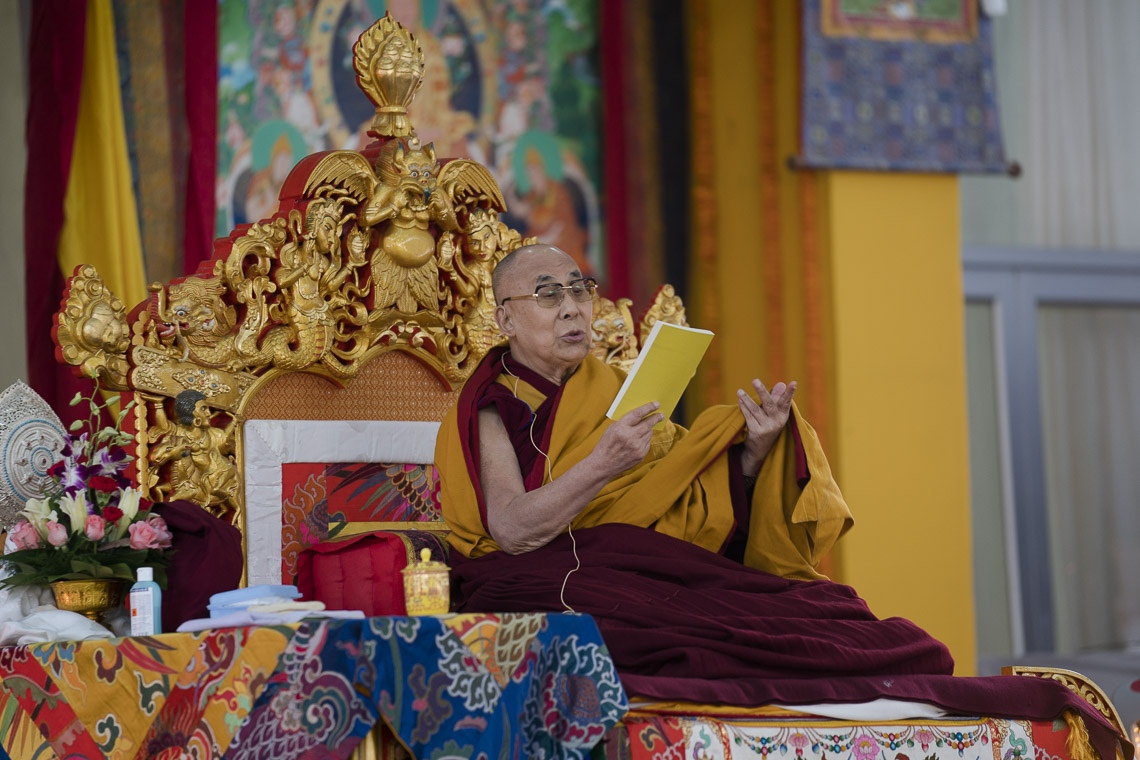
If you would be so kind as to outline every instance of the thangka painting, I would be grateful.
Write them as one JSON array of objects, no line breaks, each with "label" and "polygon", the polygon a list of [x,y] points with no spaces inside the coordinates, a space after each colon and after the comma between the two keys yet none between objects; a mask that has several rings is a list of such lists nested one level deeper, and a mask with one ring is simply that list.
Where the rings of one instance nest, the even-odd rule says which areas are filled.
[{"label": "thangka painting", "polygon": [[877,40],[916,40],[931,43],[956,43],[973,41],[977,34],[978,0],[821,0],[822,6],[821,20],[823,33],[828,36],[854,36]]},{"label": "thangka painting", "polygon": [[561,247],[597,278],[605,279],[602,221],[599,201],[601,177],[601,110],[596,3],[590,0],[220,0],[219,49],[217,208],[216,235],[225,236],[237,225],[263,219],[275,211],[280,187],[294,164],[307,154],[330,149],[360,150],[372,139],[366,134],[375,109],[356,84],[351,50],[360,33],[388,11],[414,34],[426,58],[424,82],[408,112],[422,143],[433,143],[440,159],[466,157],[488,166],[502,189],[509,209],[502,219],[523,234]]},{"label": "thangka painting", "polygon": [[[940,43],[916,39],[877,39],[867,36],[828,36],[823,14],[834,11],[840,0],[802,0],[803,59],[801,131],[801,163],[812,168],[971,173],[1000,173],[1006,170],[995,87],[991,33],[988,18],[977,17],[977,35],[966,42]],[[908,3],[866,1],[865,7],[924,6],[922,0]],[[943,3],[949,13],[950,5],[973,5],[976,0],[965,0],[961,3]],[[842,3],[851,9],[858,3]]]}]

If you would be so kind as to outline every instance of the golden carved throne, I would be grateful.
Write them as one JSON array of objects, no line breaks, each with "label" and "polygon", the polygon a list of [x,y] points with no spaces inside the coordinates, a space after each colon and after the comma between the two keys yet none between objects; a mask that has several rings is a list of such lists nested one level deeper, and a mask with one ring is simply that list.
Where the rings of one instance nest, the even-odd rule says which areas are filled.
[{"label": "golden carved throne", "polygon": [[[527,242],[499,218],[507,208],[496,180],[482,164],[463,158],[436,158],[432,144],[421,145],[406,111],[422,81],[424,58],[412,34],[388,15],[362,34],[353,51],[359,85],[376,108],[370,134],[376,139],[361,152],[334,149],[301,159],[286,179],[275,214],[215,241],[213,255],[193,276],[150,285],[151,296],[128,312],[91,266],[79,267],[71,279],[53,332],[59,359],[136,404],[127,423],[134,433],[138,481],[152,501],[190,500],[241,528],[243,534],[247,583],[282,583],[281,568],[294,568],[301,536],[338,537],[375,529],[442,533],[432,462],[435,429],[477,363],[498,340],[489,275],[503,255]],[[321,510],[320,483],[291,501],[282,497],[281,465],[293,463],[378,462],[390,464],[413,506],[379,520],[312,524],[310,513]],[[684,308],[667,286],[637,326],[628,299],[595,302],[595,353],[611,362],[629,365],[640,342],[656,319],[684,323]],[[408,556],[420,545],[408,540]]]}]

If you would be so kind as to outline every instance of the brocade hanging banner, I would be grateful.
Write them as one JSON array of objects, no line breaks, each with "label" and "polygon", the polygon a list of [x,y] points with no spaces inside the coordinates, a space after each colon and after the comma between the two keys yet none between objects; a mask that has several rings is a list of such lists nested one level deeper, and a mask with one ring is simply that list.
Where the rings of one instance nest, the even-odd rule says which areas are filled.
[{"label": "brocade hanging banner", "polygon": [[997,173],[1007,171],[996,99],[990,22],[967,9],[974,0],[963,0],[955,10],[946,5],[941,16],[920,13],[923,3],[903,3],[913,11],[890,17],[858,9],[867,4],[832,0],[803,0],[803,41],[801,165],[812,168],[969,173]]},{"label": "brocade hanging banner", "polygon": [[952,43],[973,42],[977,35],[978,13],[977,0],[904,0],[892,2],[882,2],[863,0],[821,0],[821,27],[824,35],[830,37],[858,37],[875,40],[911,40],[932,43]]}]

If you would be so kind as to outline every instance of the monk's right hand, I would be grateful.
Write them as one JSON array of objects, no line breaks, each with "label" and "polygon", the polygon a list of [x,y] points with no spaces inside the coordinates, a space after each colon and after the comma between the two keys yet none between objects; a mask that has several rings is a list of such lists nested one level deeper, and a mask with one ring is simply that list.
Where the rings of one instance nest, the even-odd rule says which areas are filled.
[{"label": "monk's right hand", "polygon": [[657,411],[661,403],[654,401],[633,409],[608,427],[593,452],[599,465],[615,476],[640,463],[648,453],[652,439],[653,427],[664,419],[664,415]]}]

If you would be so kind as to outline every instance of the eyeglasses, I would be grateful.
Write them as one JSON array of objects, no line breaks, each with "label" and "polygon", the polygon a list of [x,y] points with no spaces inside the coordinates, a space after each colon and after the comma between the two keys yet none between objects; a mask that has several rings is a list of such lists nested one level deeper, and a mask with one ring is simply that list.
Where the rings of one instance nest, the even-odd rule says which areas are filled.
[{"label": "eyeglasses", "polygon": [[596,279],[590,277],[586,277],[572,281],[566,285],[559,283],[551,283],[538,286],[533,294],[504,297],[501,301],[500,305],[512,300],[533,299],[541,306],[547,308],[553,308],[561,304],[568,290],[572,299],[577,302],[585,302],[591,299],[597,287]]}]

